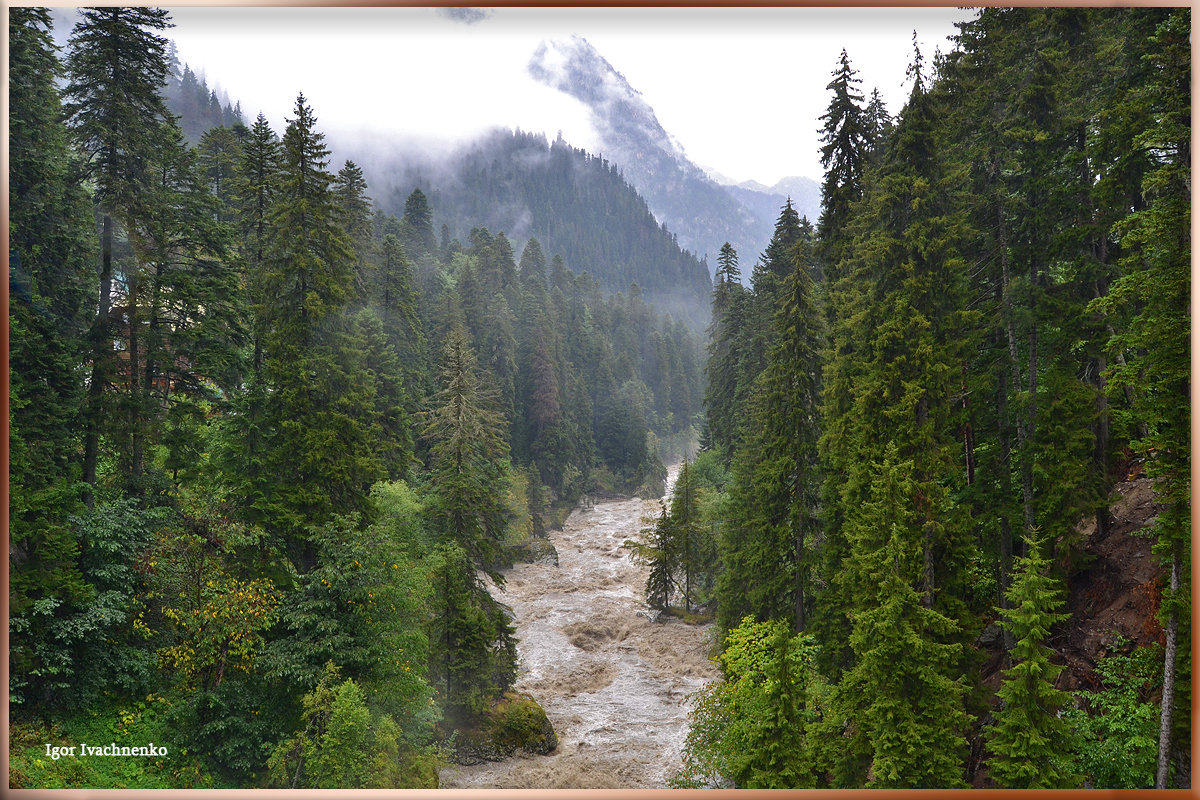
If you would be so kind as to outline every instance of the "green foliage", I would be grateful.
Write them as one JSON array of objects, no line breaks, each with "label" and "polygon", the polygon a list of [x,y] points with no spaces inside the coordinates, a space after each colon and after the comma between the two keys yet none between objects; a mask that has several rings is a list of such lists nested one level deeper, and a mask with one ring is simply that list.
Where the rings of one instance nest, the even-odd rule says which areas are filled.
[{"label": "green foliage", "polygon": [[1128,655],[1112,652],[1096,663],[1096,674],[1102,679],[1104,688],[1099,691],[1081,691],[1078,696],[1086,703],[1086,709],[1068,711],[1065,718],[1076,727],[1076,755],[1078,765],[1087,776],[1088,785],[1097,788],[1153,788],[1155,783],[1155,760],[1157,755],[1159,707],[1151,698],[1162,683],[1162,653],[1158,647],[1139,648]]},{"label": "green foliage", "polygon": [[491,702],[514,682],[516,675],[516,643],[506,610],[493,599],[479,580],[469,556],[454,543],[441,545],[436,552],[437,564],[432,580],[435,596],[429,636],[431,649],[430,679],[441,695],[440,702],[449,722],[455,726],[467,723],[482,714]]},{"label": "green foliage", "polygon": [[371,695],[373,703],[413,725],[405,730],[416,736],[416,728],[431,721],[425,667],[429,645],[424,629],[429,599],[429,566],[418,560],[393,533],[405,523],[391,519],[389,514],[376,524],[362,529],[354,518],[338,518],[309,533],[316,549],[315,568],[295,578],[296,586],[279,608],[281,636],[271,642],[263,656],[263,672],[296,688],[316,685],[326,663],[334,662]]},{"label": "green foliage", "polygon": [[[201,754],[181,742],[171,720],[170,701],[162,695],[153,693],[128,701],[99,703],[58,723],[15,722],[11,729],[9,747],[9,787],[15,789],[210,789],[227,787],[222,777],[209,769]],[[90,757],[81,755],[80,743],[99,746],[115,743],[119,746],[143,747],[152,743],[168,752],[162,757]],[[46,744],[60,748],[75,747],[75,756],[61,755],[57,760],[47,755]]]},{"label": "green foliage", "polygon": [[733,479],[728,493],[733,516],[722,531],[722,558],[727,568],[719,582],[719,618],[726,629],[745,613],[764,619],[786,619],[794,630],[805,630],[811,598],[811,577],[815,547],[820,537],[817,516],[819,477],[817,447],[819,435],[819,382],[822,330],[814,296],[811,230],[805,221],[799,220],[789,206],[784,208],[776,234],[755,274],[756,301],[760,295],[765,308],[771,310],[766,365],[755,379],[744,412],[747,416],[742,448],[733,461]]},{"label": "green foliage", "polygon": [[[59,709],[84,706],[114,692],[144,692],[154,687],[154,655],[142,646],[142,637],[132,623],[143,607],[146,588],[144,560],[155,530],[172,522],[172,512],[162,508],[140,509],[134,500],[125,500],[103,505],[72,519],[80,544],[79,571],[91,592],[69,602],[51,596],[38,601],[23,614],[12,616],[9,630],[26,641],[33,641],[30,663],[18,661],[10,690],[17,697]],[[27,638],[35,628],[40,632],[36,639]]]},{"label": "green foliage", "polygon": [[464,329],[457,327],[450,332],[444,349],[441,376],[441,388],[427,417],[422,435],[430,447],[430,465],[435,491],[426,501],[425,511],[432,529],[446,542],[453,542],[464,551],[478,568],[489,570],[496,580],[500,580],[496,567],[502,555],[501,549],[508,523],[507,492],[508,475],[507,446],[502,436],[502,420],[490,406],[491,397],[481,392],[475,359]]},{"label": "green foliage", "polygon": [[809,726],[816,720],[821,690],[814,668],[815,644],[810,635],[791,635],[786,622],[756,622],[748,616],[727,635],[720,660],[724,678],[697,692],[684,752],[684,769],[671,780],[676,788],[695,788],[718,784],[722,778],[733,781],[739,788],[814,788],[818,781],[809,741]]},{"label": "green foliage", "polygon": [[316,688],[303,698],[302,730],[298,730],[293,737],[280,743],[268,761],[271,785],[282,788],[313,788],[336,789],[363,788],[404,788],[404,779],[422,771],[418,768],[409,773],[401,759],[392,760],[390,756],[399,755],[398,728],[389,715],[371,715],[363,690],[351,679],[341,681],[338,669],[331,662],[326,667]]},{"label": "green foliage", "polygon": [[271,785],[289,788],[428,788],[437,784],[436,761],[426,750],[414,750],[406,745],[401,728],[389,714],[374,713],[368,708],[363,690],[352,680],[338,681],[339,671],[329,663],[318,686],[302,699],[304,729],[278,746],[268,761]]},{"label": "green foliage", "polygon": [[646,589],[647,602],[651,607],[667,612],[672,599],[678,598],[686,612],[709,599],[715,574],[717,553],[710,526],[701,511],[700,505],[703,488],[697,483],[690,461],[684,461],[674,487],[669,513],[666,506],[652,528],[642,530],[643,535],[649,535],[649,542],[626,542],[627,546],[633,547],[638,558],[651,566]]},{"label": "green foliage", "polygon": [[848,523],[853,542],[852,562],[859,575],[850,644],[857,659],[838,684],[834,706],[865,738],[857,744],[870,754],[870,777],[861,774],[854,779],[878,787],[905,788],[953,787],[962,785],[967,731],[970,718],[963,708],[964,682],[954,677],[963,646],[956,642],[957,622],[932,607],[927,595],[918,589],[925,561],[913,510],[905,508],[916,487],[912,478],[913,462],[897,462],[895,445],[888,445],[882,464],[875,464],[869,499]]},{"label": "green foliage", "polygon": [[1069,703],[1070,695],[1053,687],[1062,667],[1050,663],[1051,650],[1044,644],[1052,625],[1069,617],[1056,611],[1063,603],[1055,579],[1046,573],[1050,562],[1041,552],[1042,541],[1026,539],[1028,556],[1019,560],[1013,582],[1007,593],[1011,609],[1000,625],[1012,633],[1016,643],[1010,652],[1015,664],[1004,672],[1004,681],[998,692],[1002,705],[995,713],[995,722],[987,731],[989,749],[995,756],[987,762],[990,776],[1004,788],[1072,788],[1078,785],[1080,777],[1072,772],[1065,756],[1073,744],[1070,725],[1059,713]]},{"label": "green foliage", "polygon": [[[328,153],[311,108],[300,94],[283,140],[279,175],[266,221],[265,244],[256,313],[263,333],[264,376],[270,389],[261,408],[264,438],[264,472],[255,475],[247,493],[253,498],[255,517],[291,538],[293,560],[303,572],[312,567],[313,546],[305,540],[305,526],[324,523],[335,513],[365,512],[368,487],[385,475],[379,447],[379,390],[366,362],[371,358],[382,365],[383,351],[374,341],[369,346],[343,313],[353,296],[354,255],[332,187],[334,178],[326,169]],[[384,408],[396,405],[385,391]]]},{"label": "green foliage", "polygon": [[823,117],[821,160],[826,172],[822,188],[822,213],[819,225],[819,235],[825,255],[826,270],[831,277],[839,275],[844,246],[848,243],[847,226],[853,204],[861,197],[862,189],[861,181],[866,162],[871,123],[864,114],[863,99],[856,85],[862,83],[856,70],[852,69],[847,54],[843,48],[832,80],[825,88],[834,94]]}]

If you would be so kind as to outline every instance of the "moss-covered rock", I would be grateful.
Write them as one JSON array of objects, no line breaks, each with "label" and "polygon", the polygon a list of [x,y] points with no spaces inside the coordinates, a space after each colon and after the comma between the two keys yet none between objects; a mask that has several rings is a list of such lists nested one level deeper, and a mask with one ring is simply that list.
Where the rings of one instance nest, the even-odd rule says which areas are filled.
[{"label": "moss-covered rock", "polygon": [[547,754],[556,749],[558,743],[556,734],[543,709],[532,696],[522,693],[507,692],[489,708],[478,722],[469,728],[459,729],[453,743],[453,759],[456,763],[467,765],[510,758],[519,749],[532,754]]},{"label": "moss-covered rock", "polygon": [[554,545],[548,538],[540,538],[533,537],[510,548],[510,557],[517,562],[551,564],[559,566],[558,554]]}]

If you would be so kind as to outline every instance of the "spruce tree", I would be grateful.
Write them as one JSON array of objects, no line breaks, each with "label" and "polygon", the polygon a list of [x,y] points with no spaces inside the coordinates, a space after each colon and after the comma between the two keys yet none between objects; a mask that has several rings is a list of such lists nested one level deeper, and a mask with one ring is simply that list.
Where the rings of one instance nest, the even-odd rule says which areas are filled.
[{"label": "spruce tree", "polygon": [[355,293],[360,304],[364,302],[375,279],[372,273],[376,270],[376,245],[372,223],[371,201],[367,194],[367,184],[360,167],[355,162],[347,160],[337,175],[333,188],[337,206],[342,216],[342,223],[355,254]]},{"label": "spruce tree", "polygon": [[464,327],[456,324],[449,333],[444,346],[440,377],[441,386],[426,417],[422,435],[429,446],[430,469],[435,493],[425,508],[431,524],[443,541],[454,543],[466,553],[475,568],[485,570],[498,584],[503,582],[498,570],[501,558],[503,539],[511,515],[507,503],[508,477],[508,447],[502,435],[504,421],[490,406],[491,399],[481,389],[474,356]]},{"label": "spruce tree", "polygon": [[869,774],[855,777],[869,786],[884,788],[950,788],[962,785],[967,745],[965,736],[970,719],[963,707],[964,686],[953,678],[963,647],[954,641],[959,626],[953,619],[928,606],[922,590],[924,562],[919,534],[923,524],[908,504],[917,493],[917,465],[910,459],[901,461],[896,445],[887,445],[881,462],[873,462],[869,495],[848,522],[853,542],[853,560],[863,580],[850,641],[857,661],[838,683],[835,704],[850,724],[863,732],[870,757]]},{"label": "spruce tree", "polygon": [[840,273],[838,265],[844,255],[843,248],[847,241],[846,233],[852,207],[861,195],[861,183],[871,131],[862,105],[863,97],[856,86],[861,83],[857,70],[852,69],[847,54],[843,48],[831,81],[826,88],[833,96],[825,113],[822,117],[821,162],[826,171],[822,189],[822,212],[818,225],[818,234],[824,256],[823,263],[827,278],[834,281]]},{"label": "spruce tree", "polygon": [[1129,320],[1108,344],[1115,357],[1110,388],[1116,401],[1128,397],[1138,433],[1131,447],[1146,460],[1146,473],[1155,480],[1157,499],[1165,507],[1154,524],[1155,550],[1168,570],[1167,585],[1160,613],[1166,634],[1164,681],[1156,788],[1167,788],[1173,747],[1189,733],[1186,711],[1190,694],[1190,570],[1191,557],[1190,494],[1190,368],[1188,335],[1190,330],[1190,135],[1190,10],[1175,11],[1156,28],[1146,60],[1156,69],[1147,85],[1134,89],[1131,100],[1145,104],[1154,112],[1135,142],[1152,154],[1152,168],[1142,181],[1146,206],[1130,214],[1118,227],[1126,253],[1126,274],[1113,283],[1108,296],[1093,303],[1094,308]]},{"label": "spruce tree", "polygon": [[54,684],[71,680],[52,663],[54,620],[63,619],[93,595],[78,566],[79,545],[69,519],[83,510],[79,447],[85,386],[80,367],[90,356],[93,347],[88,337],[96,296],[94,232],[89,199],[73,177],[76,170],[54,80],[62,73],[50,34],[51,18],[45,9],[9,8],[9,345],[8,358],[9,458],[10,698],[14,708],[51,699]]},{"label": "spruce tree", "polygon": [[820,537],[817,522],[819,477],[817,459],[821,321],[814,302],[813,255],[809,231],[788,252],[790,269],[781,282],[777,307],[772,322],[772,344],[766,367],[756,380],[747,411],[749,419],[742,449],[735,461],[729,496],[734,511],[722,534],[722,555],[726,568],[719,582],[719,617],[727,627],[749,613],[762,620],[785,620],[797,631],[805,629],[812,589],[813,550]]},{"label": "spruce tree", "polygon": [[741,284],[737,253],[731,246],[723,246],[719,257],[717,279],[712,298],[712,311],[705,369],[706,385],[704,397],[705,419],[705,446],[725,452],[727,459],[732,457],[740,425],[743,421],[742,409],[747,388],[742,381],[743,352],[748,348],[748,319],[751,302],[749,293]]},{"label": "spruce tree", "polygon": [[283,139],[280,174],[267,222],[267,236],[256,315],[264,335],[264,373],[270,391],[264,402],[267,441],[263,470],[247,494],[258,511],[274,528],[288,535],[303,568],[310,567],[313,553],[304,533],[306,526],[323,523],[333,514],[367,510],[367,487],[385,475],[376,449],[380,433],[374,381],[364,366],[364,344],[343,313],[353,296],[354,255],[342,223],[327,165],[328,155],[311,109],[301,93]]},{"label": "spruce tree", "polygon": [[117,379],[117,364],[112,342],[120,336],[113,309],[115,290],[114,252],[120,228],[128,228],[147,213],[141,204],[152,181],[169,115],[161,93],[167,77],[166,39],[157,32],[170,27],[169,14],[161,8],[107,7],[84,9],[69,41],[65,113],[76,142],[85,157],[85,175],[96,185],[93,198],[101,228],[98,302],[92,330],[92,366],[87,399],[87,425],[84,438],[83,481],[95,486],[101,434],[110,412],[105,395]]},{"label": "spruce tree", "polygon": [[1044,644],[1052,626],[1071,616],[1056,612],[1062,606],[1062,591],[1053,575],[1047,574],[1051,563],[1042,553],[1043,543],[1035,539],[1026,539],[1026,557],[1018,559],[1013,581],[1008,591],[1009,610],[1002,609],[1001,625],[1012,634],[1015,644],[1010,653],[1014,665],[1004,671],[1004,679],[998,693],[1002,706],[994,713],[995,721],[986,731],[992,757],[987,763],[990,775],[1001,787],[1032,789],[1071,788],[1078,785],[1079,777],[1068,769],[1072,735],[1069,722],[1058,714],[1071,700],[1070,694],[1054,687],[1055,680],[1063,668],[1050,662],[1053,651]]},{"label": "spruce tree", "polygon": [[426,195],[418,188],[414,188],[406,200],[402,220],[402,233],[401,240],[405,250],[413,259],[419,260],[433,253],[437,244],[432,222],[432,212]]}]

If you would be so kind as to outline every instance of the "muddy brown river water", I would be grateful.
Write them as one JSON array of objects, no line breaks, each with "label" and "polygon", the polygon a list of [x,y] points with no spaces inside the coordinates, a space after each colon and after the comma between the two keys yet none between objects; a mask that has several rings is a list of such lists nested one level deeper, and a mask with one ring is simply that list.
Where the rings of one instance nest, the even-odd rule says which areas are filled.
[{"label": "muddy brown river water", "polygon": [[634,563],[623,542],[637,537],[644,518],[658,516],[658,502],[634,499],[597,502],[591,510],[575,509],[561,530],[548,533],[558,552],[559,564],[520,564],[506,572],[506,589],[493,594],[514,610],[520,665],[516,690],[530,693],[541,703],[558,736],[559,747],[547,756],[517,756],[506,761],[470,766],[449,766],[440,772],[442,788],[663,788],[681,765],[681,752],[687,729],[688,695],[719,675],[709,658],[711,625],[693,626],[672,619],[655,623],[643,597],[648,568]]}]

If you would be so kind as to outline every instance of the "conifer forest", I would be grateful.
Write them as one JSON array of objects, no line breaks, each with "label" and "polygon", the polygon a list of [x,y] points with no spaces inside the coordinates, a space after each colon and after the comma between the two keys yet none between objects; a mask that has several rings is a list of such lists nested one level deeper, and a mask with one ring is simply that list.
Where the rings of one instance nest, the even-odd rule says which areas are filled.
[{"label": "conifer forest", "polygon": [[[460,766],[575,752],[562,716],[534,686],[521,613],[505,589],[520,564],[566,569],[568,540],[624,498],[648,504],[609,561],[637,565],[638,637],[694,632],[706,676],[684,699],[670,788],[1162,788],[1191,786],[1190,276],[1190,8],[994,8],[972,10],[946,53],[912,48],[904,106],[891,109],[862,85],[850,51],[807,82],[823,85],[821,213],[812,220],[786,201],[762,253],[723,246],[713,265],[682,248],[613,163],[559,140],[503,130],[463,157],[465,179],[441,185],[431,173],[388,193],[328,144],[320,111],[300,92],[281,130],[210,91],[198,66],[179,63],[163,8],[83,8],[59,47],[47,8],[9,7],[9,292],[8,296],[9,782],[12,788],[435,788]],[[505,229],[496,208],[519,189],[533,196],[538,235]],[[593,655],[604,636],[566,628],[562,648]]]}]

